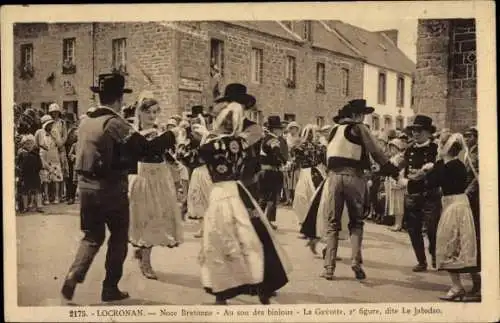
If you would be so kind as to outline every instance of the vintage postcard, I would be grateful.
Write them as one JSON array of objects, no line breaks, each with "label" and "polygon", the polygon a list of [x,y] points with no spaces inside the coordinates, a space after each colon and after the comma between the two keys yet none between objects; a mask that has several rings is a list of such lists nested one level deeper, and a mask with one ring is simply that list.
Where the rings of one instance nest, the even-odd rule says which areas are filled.
[{"label": "vintage postcard", "polygon": [[483,1],[372,2],[290,3],[54,5],[2,6],[1,13],[4,311],[7,322],[441,322],[491,322],[500,320],[497,119],[494,2]]}]

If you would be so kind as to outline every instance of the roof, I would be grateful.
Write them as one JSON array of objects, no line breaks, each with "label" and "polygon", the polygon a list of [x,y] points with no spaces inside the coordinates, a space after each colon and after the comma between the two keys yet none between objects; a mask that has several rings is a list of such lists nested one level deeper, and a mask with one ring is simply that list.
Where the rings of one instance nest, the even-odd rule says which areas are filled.
[{"label": "roof", "polygon": [[324,21],[336,32],[362,53],[367,63],[392,70],[402,73],[412,75],[415,71],[416,67],[415,63],[408,58],[401,49],[386,36],[378,32],[372,32],[343,22],[339,20]]},{"label": "roof", "polygon": [[329,27],[318,21],[312,21],[312,29],[313,33],[312,38],[312,45],[315,47],[321,48],[353,57],[360,58],[359,52],[357,53],[346,44],[343,40],[333,33],[327,29]]},{"label": "roof", "polygon": [[285,28],[276,21],[225,21],[223,22],[243,27],[249,29],[261,32],[267,34],[279,37],[287,40],[296,41],[303,41],[299,36]]},{"label": "roof", "polygon": [[[327,26],[320,21],[311,21],[312,41],[312,45],[315,47],[327,50],[360,59],[359,53],[349,47],[340,37],[329,31]],[[306,41],[302,37],[302,36],[287,28],[285,25],[278,21],[224,21],[227,23],[235,25],[257,31],[270,35],[276,36],[284,39],[302,43]]]}]

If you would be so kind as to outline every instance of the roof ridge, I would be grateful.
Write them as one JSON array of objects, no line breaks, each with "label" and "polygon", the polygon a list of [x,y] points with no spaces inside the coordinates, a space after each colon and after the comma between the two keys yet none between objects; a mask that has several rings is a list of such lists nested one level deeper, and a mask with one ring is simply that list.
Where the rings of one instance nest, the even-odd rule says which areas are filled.
[{"label": "roof ridge", "polygon": [[322,20],[319,20],[320,24],[329,32],[333,33],[342,42],[350,49],[358,55],[363,58],[365,58],[365,57],[362,52],[358,49],[346,38],[337,30],[334,28],[332,28],[326,23]]},{"label": "roof ridge", "polygon": [[281,21],[274,21],[277,23],[285,30],[294,37],[298,40],[304,42],[302,41],[306,41],[305,40],[297,34],[284,25]]}]

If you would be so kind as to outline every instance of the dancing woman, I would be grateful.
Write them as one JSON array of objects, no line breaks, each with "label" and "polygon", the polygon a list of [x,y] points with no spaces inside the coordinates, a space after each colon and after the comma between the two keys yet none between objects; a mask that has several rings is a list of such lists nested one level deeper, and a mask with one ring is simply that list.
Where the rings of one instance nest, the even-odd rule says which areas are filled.
[{"label": "dancing woman", "polygon": [[325,177],[324,168],[319,166],[325,163],[326,155],[326,147],[320,145],[317,141],[317,136],[315,126],[310,123],[303,128],[301,135],[301,143],[293,150],[297,164],[300,168],[300,171],[293,201],[293,208],[301,225],[308,211],[311,200],[316,190]]},{"label": "dancing woman", "polygon": [[206,163],[210,175],[214,184],[210,193],[208,208],[204,216],[204,229],[200,258],[202,283],[206,291],[216,297],[216,304],[227,304],[227,300],[242,294],[257,295],[262,304],[270,304],[270,298],[274,292],[288,283],[287,274],[289,267],[284,250],[278,244],[273,235],[268,220],[251,195],[239,180],[245,160],[248,156],[246,152],[247,145],[242,133],[243,127],[243,105],[235,102],[226,105],[219,113],[214,124],[214,130],[200,150],[200,155]]},{"label": "dancing woman", "polygon": [[[149,150],[147,156],[143,157],[137,165],[137,170],[131,172],[138,175],[131,175],[129,182],[130,206],[130,213],[131,217],[129,235],[130,242],[137,248],[134,256],[138,259],[142,274],[149,279],[158,279],[151,265],[151,254],[153,246],[159,246],[176,247],[182,242],[182,220],[176,197],[176,193],[173,175],[175,169],[173,165],[174,159],[168,151],[175,147],[175,134],[169,131],[170,137],[169,143],[160,145]],[[158,103],[151,95],[143,94],[139,100],[136,109],[135,128],[148,140],[153,140],[160,134],[156,125],[156,121],[160,108]]]},{"label": "dancing woman", "polygon": [[[450,301],[461,300],[467,295],[460,279],[460,273],[476,273],[477,263],[477,242],[473,215],[469,201],[465,191],[467,187],[467,172],[466,167],[458,157],[466,147],[462,134],[445,134],[441,136],[440,160],[433,165],[428,163],[422,167],[422,175],[410,180],[401,178],[400,183],[406,186],[409,193],[425,188],[430,189],[440,187],[442,192],[442,213],[438,224],[436,236],[436,260],[438,270],[448,270],[452,285],[447,294],[439,299]],[[424,176],[427,172],[428,176]]]}]

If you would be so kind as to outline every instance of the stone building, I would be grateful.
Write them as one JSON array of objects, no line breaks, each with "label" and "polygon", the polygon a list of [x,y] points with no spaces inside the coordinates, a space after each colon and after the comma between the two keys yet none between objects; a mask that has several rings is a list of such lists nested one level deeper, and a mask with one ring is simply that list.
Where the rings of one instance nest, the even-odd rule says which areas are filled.
[{"label": "stone building", "polygon": [[14,59],[16,68],[14,72],[14,98],[16,103],[46,110],[50,102],[57,102],[69,111],[80,114],[97,103],[89,88],[96,80],[98,74],[115,71],[125,74],[127,83],[135,92],[125,96],[125,104],[132,104],[141,90],[152,90],[163,108],[161,117],[163,121],[172,114],[187,111],[195,104],[210,106],[215,96],[224,90],[226,83],[243,82],[257,99],[257,106],[251,117],[259,121],[272,114],[277,114],[287,121],[309,122],[318,124],[331,123],[331,118],[342,105],[350,99],[363,97],[364,69],[366,58],[344,38],[322,21],[211,21],[207,22],[89,23],[16,24],[14,28]]},{"label": "stone building", "polygon": [[428,20],[419,20],[418,25],[417,54],[417,66],[414,84],[415,98],[415,113],[425,114],[431,116],[439,128],[450,128],[454,131],[460,131],[469,126],[475,125],[477,121],[476,90],[477,71],[476,58],[476,32],[474,19],[432,19]]}]

